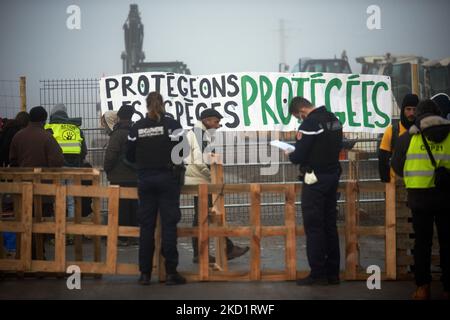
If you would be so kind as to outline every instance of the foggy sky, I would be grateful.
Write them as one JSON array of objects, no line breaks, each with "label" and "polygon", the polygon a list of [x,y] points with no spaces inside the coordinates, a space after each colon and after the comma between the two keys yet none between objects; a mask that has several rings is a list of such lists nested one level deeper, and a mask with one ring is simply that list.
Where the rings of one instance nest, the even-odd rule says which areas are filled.
[{"label": "foggy sky", "polygon": [[[257,1],[233,0],[224,1],[210,0],[121,1],[93,0],[64,1],[50,0],[0,0],[0,79],[14,80],[21,75],[27,76],[28,92],[28,107],[39,104],[39,80],[54,79],[98,78],[102,76],[122,73],[121,53],[124,49],[124,36],[122,27],[128,15],[130,2],[138,4],[144,26],[144,50],[147,61],[182,61],[187,64],[193,74],[206,74],[253,71],[268,72],[278,71],[280,59],[280,45],[279,20],[284,19],[286,37],[285,44],[286,62],[292,67],[300,57],[325,58],[339,57],[343,49],[347,51],[353,72],[360,73],[360,66],[354,61],[357,56],[387,53],[420,55],[430,59],[439,59],[450,56],[450,24],[447,17],[450,12],[450,2],[445,0],[382,0],[307,1],[282,0],[278,1],[262,0]],[[366,26],[367,15],[366,10],[371,3],[381,7],[381,30],[368,30]],[[67,15],[66,8],[73,3],[81,8],[81,30],[69,30],[66,26]]]}]

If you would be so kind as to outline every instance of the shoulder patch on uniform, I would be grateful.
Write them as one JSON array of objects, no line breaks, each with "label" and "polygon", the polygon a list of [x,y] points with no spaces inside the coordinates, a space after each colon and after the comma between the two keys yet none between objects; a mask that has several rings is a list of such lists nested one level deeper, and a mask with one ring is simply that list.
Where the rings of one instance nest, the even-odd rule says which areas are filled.
[{"label": "shoulder patch on uniform", "polygon": [[138,129],[138,137],[141,138],[147,137],[160,136],[164,134],[164,127],[162,126],[158,126],[160,127],[155,127]]}]

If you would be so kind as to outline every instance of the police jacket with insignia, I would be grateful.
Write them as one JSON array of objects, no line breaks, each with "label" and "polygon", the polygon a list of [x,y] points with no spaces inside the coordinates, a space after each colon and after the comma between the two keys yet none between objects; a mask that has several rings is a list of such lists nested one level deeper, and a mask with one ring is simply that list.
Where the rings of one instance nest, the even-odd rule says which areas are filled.
[{"label": "police jacket with insignia", "polygon": [[342,125],[333,113],[329,112],[324,106],[313,109],[299,127],[299,132],[295,147],[295,151],[290,154],[289,158],[292,163],[300,165],[300,170],[304,172],[310,169],[317,173],[331,173],[340,172],[339,155],[342,145],[343,136],[342,133]]},{"label": "police jacket with insignia", "polygon": [[[131,127],[128,138],[127,145],[127,153],[126,157],[129,162],[134,163],[137,169],[169,169],[173,164],[171,157],[172,149],[179,143],[183,143],[182,129],[181,124],[177,121],[167,116],[162,116],[160,121],[153,120],[147,116],[138,121]],[[182,148],[178,156],[182,156]],[[177,136],[173,139],[168,136]]]}]

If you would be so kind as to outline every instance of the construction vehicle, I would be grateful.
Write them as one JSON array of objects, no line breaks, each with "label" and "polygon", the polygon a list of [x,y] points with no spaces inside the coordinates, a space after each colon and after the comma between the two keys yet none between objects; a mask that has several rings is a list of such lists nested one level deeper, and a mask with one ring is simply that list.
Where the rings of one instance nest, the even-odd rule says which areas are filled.
[{"label": "construction vehicle", "polygon": [[158,62],[144,62],[145,54],[142,49],[143,48],[144,30],[144,26],[141,21],[138,5],[134,4],[130,4],[130,9],[127,20],[123,26],[124,31],[125,51],[120,55],[123,62],[123,73],[148,72],[169,72],[185,74],[192,74],[187,66],[187,65],[180,61]]},{"label": "construction vehicle", "polygon": [[292,68],[291,72],[315,72],[338,73],[352,73],[345,50],[344,50],[342,54],[340,59],[336,58],[332,59],[318,59],[304,58],[300,58],[297,64]]},{"label": "construction vehicle", "polygon": [[388,52],[386,55],[366,56],[356,58],[356,61],[362,65],[361,70],[361,74],[370,74],[385,75],[391,78],[392,91],[397,105],[401,102],[404,96],[408,93],[414,92],[421,98],[425,96],[424,73],[423,65],[428,59],[419,56],[409,55],[392,55]]},{"label": "construction vehicle", "polygon": [[441,60],[429,60],[423,64],[424,71],[425,93],[426,97],[431,97],[438,93],[445,93],[450,96],[450,56]]}]

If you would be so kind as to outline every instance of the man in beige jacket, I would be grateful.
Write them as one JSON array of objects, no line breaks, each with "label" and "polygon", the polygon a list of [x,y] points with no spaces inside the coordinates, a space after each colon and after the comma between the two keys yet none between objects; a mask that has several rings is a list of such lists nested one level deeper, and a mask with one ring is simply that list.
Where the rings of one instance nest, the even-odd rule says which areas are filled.
[{"label": "man in beige jacket", "polygon": [[[187,166],[185,176],[185,184],[190,185],[207,184],[211,183],[211,174],[210,167],[206,160],[209,153],[214,153],[211,145],[214,133],[220,126],[220,121],[223,117],[219,112],[213,109],[206,109],[201,113],[199,121],[195,124],[194,128],[187,133],[187,138],[190,148],[189,156],[185,159]],[[242,248],[236,245],[228,238],[226,238],[226,247],[228,260],[236,258],[245,254],[249,249],[249,247]],[[192,237],[193,253],[193,262],[198,264],[198,238]],[[194,196],[194,213],[193,226],[198,226],[198,197]],[[208,196],[209,207],[213,206],[211,193]],[[215,263],[215,258],[210,256],[209,261]]]}]

